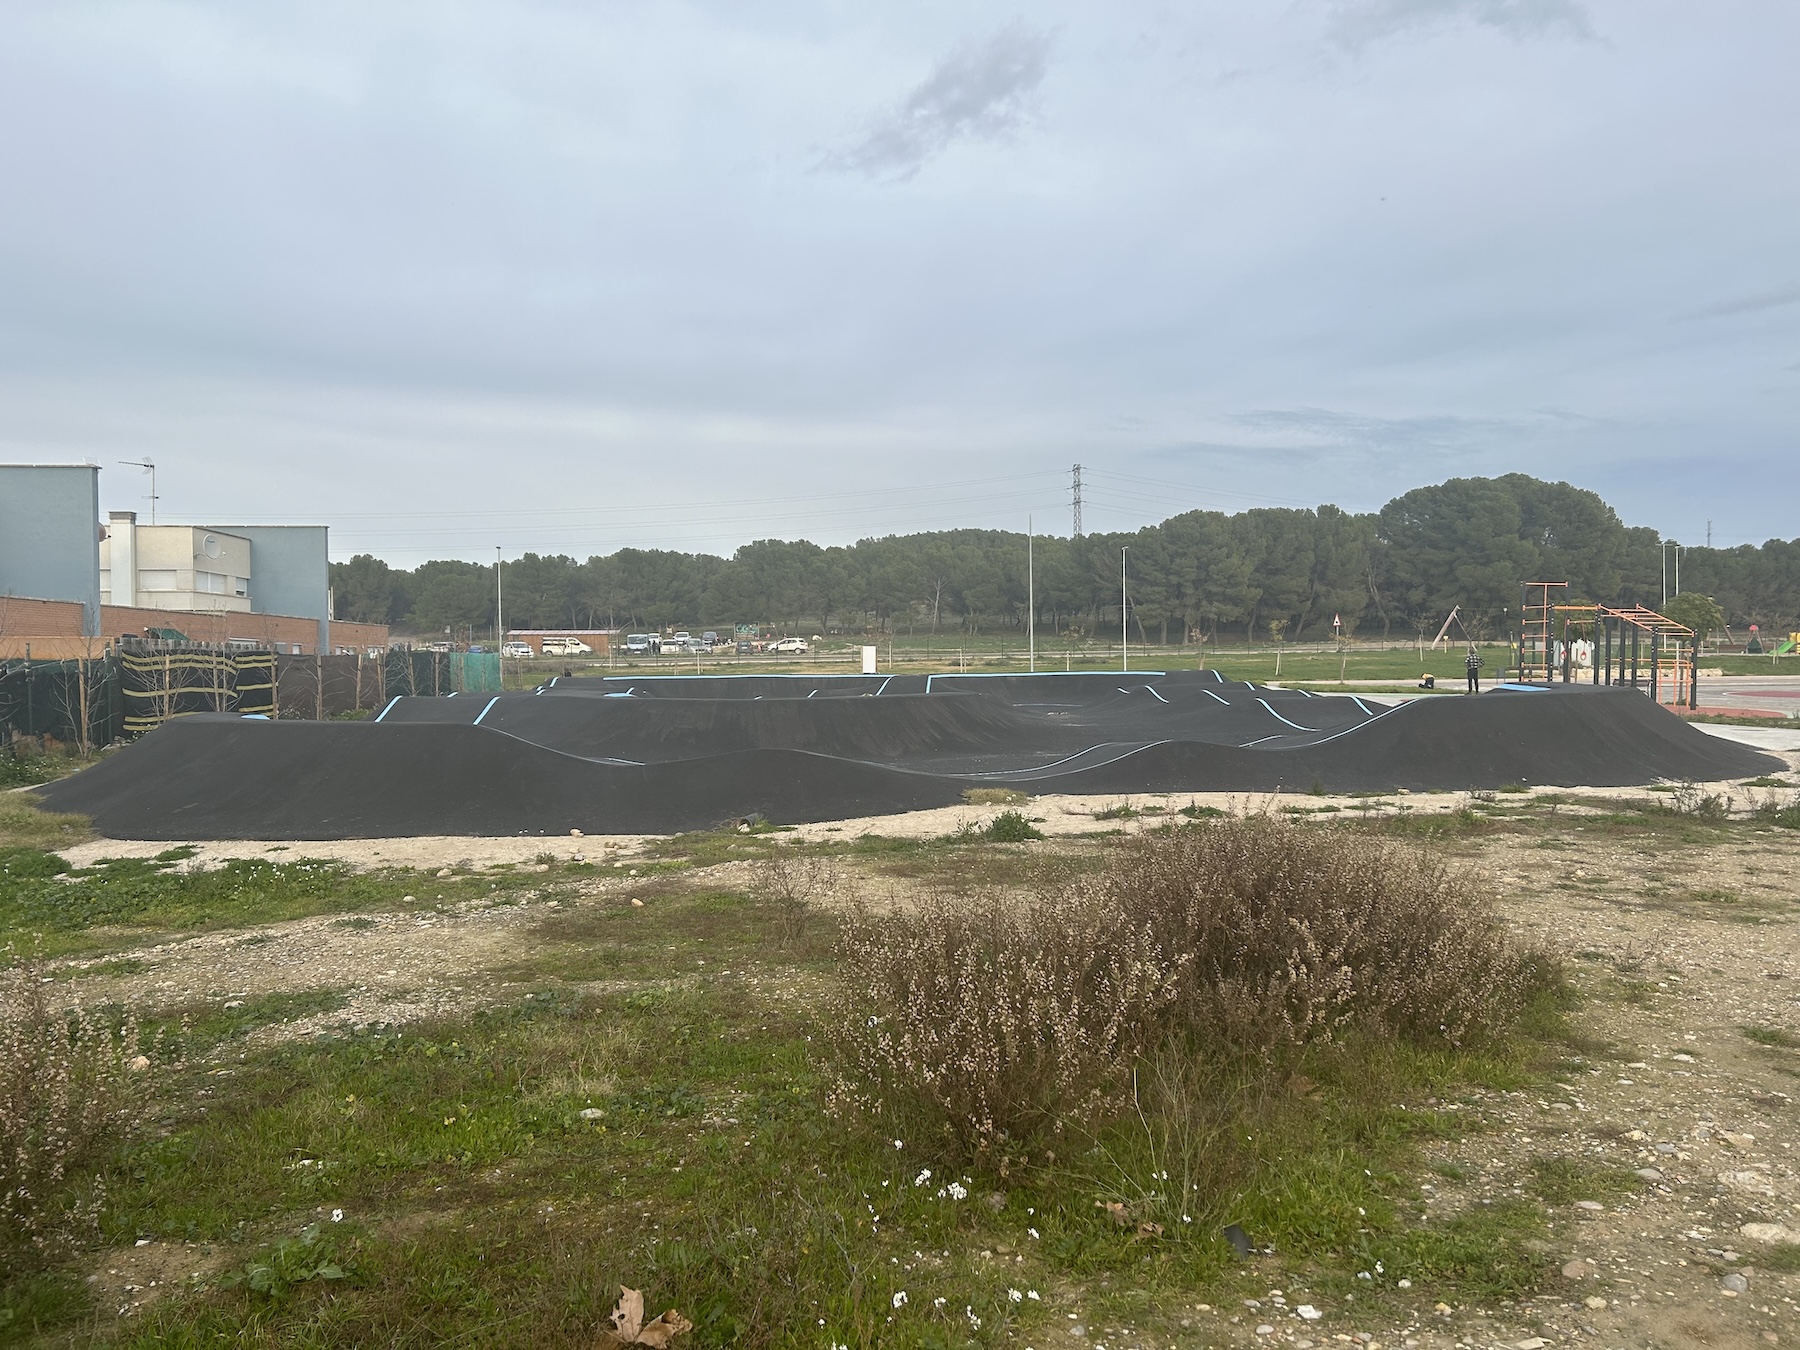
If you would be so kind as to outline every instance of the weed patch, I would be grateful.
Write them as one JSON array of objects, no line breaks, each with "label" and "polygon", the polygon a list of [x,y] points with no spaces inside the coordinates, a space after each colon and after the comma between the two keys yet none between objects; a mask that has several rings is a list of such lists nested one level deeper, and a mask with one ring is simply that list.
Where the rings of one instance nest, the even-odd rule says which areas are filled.
[{"label": "weed patch", "polygon": [[1740,1031],[1746,1038],[1757,1044],[1772,1048],[1793,1049],[1800,1049],[1800,1037],[1779,1028],[1758,1025],[1740,1027]]}]

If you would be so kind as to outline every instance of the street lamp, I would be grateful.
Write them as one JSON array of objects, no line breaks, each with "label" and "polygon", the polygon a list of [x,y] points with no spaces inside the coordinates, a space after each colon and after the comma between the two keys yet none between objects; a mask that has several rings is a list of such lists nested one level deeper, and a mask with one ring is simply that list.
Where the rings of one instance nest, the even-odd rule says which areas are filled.
[{"label": "street lamp", "polygon": [[1129,672],[1128,645],[1128,630],[1129,624],[1128,611],[1127,566],[1128,545],[1121,548],[1121,602],[1122,672]]}]

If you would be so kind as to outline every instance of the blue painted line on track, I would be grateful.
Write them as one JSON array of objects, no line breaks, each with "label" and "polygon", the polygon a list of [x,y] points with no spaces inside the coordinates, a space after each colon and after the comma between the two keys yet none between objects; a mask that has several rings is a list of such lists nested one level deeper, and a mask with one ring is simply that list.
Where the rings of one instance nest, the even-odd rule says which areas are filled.
[{"label": "blue painted line on track", "polygon": [[1169,700],[1165,698],[1153,687],[1145,685],[1144,688],[1161,702],[1165,704],[1169,704]]},{"label": "blue painted line on track", "polygon": [[480,725],[482,721],[495,704],[500,701],[498,696],[492,697],[470,725]]},{"label": "blue painted line on track", "polygon": [[395,696],[383,709],[374,720],[380,723],[392,709],[400,700],[401,696]]},{"label": "blue painted line on track", "polygon": [[1249,748],[1263,743],[1271,739],[1279,739],[1284,733],[1277,733],[1249,742],[1240,744],[1239,748]]},{"label": "blue painted line on track", "polygon": [[1359,698],[1355,696],[1351,696],[1351,700],[1368,716],[1373,716],[1375,715],[1369,707]]}]

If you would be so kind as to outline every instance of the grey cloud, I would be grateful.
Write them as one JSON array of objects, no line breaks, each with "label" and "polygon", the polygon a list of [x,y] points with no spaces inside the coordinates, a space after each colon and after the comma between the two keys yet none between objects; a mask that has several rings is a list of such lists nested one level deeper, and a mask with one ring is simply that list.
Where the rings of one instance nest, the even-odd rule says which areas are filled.
[{"label": "grey cloud", "polygon": [[966,46],[947,58],[895,107],[876,118],[859,140],[825,157],[824,168],[904,179],[914,176],[928,160],[961,138],[999,138],[1017,129],[1026,120],[1028,96],[1041,84],[1048,68],[1052,35],[1014,22],[980,43]]},{"label": "grey cloud", "polygon": [[1800,282],[1774,288],[1763,292],[1721,301],[1686,312],[1676,317],[1683,321],[1733,316],[1800,303]]},{"label": "grey cloud", "polygon": [[1564,35],[1587,40],[1595,36],[1584,7],[1573,0],[1349,0],[1338,6],[1331,24],[1332,37],[1341,45],[1354,49],[1409,32],[1465,22],[1495,30],[1515,39]]},{"label": "grey cloud", "polygon": [[1249,430],[1301,437],[1315,445],[1321,443],[1340,446],[1403,446],[1430,449],[1456,449],[1519,433],[1525,424],[1516,419],[1473,418],[1454,416],[1374,417],[1318,408],[1264,410],[1235,415],[1232,422]]}]

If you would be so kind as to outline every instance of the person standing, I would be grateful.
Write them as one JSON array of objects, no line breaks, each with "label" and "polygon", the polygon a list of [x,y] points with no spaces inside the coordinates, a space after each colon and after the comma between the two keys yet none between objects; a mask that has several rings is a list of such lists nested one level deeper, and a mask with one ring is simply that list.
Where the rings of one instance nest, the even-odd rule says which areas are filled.
[{"label": "person standing", "polygon": [[1483,660],[1473,643],[1470,643],[1465,661],[1467,680],[1467,693],[1476,694],[1480,692],[1480,678],[1479,673]]}]

